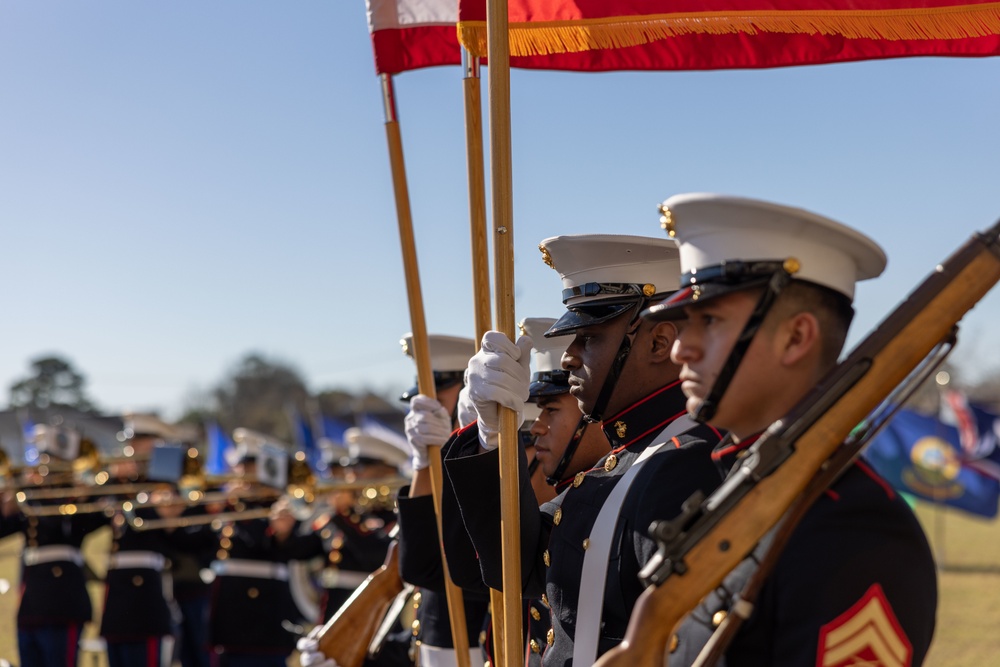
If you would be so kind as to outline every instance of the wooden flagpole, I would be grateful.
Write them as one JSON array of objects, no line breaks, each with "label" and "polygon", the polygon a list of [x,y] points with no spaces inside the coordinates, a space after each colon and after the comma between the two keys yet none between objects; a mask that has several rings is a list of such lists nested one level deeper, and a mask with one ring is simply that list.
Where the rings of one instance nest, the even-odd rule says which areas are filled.
[{"label": "wooden flagpole", "polygon": [[[423,305],[400,130],[397,116],[391,75],[381,74],[381,78],[385,113],[385,123],[406,284],[413,343],[413,356],[417,369],[419,393],[435,398],[436,394]],[[461,589],[452,582],[444,553],[443,540],[439,540],[453,643],[458,667],[469,667],[469,649],[464,606]],[[441,520],[441,497],[443,480],[440,447],[428,447],[432,493],[439,535],[443,535]]]},{"label": "wooden flagpole", "polygon": [[[509,51],[507,0],[487,0],[487,36],[492,210],[497,329],[513,340],[515,336],[511,142]],[[503,610],[505,667],[515,667],[523,651],[521,589],[521,558],[519,520],[518,446],[517,412],[501,407],[500,414],[500,463],[501,507]]]},{"label": "wooden flagpole", "polygon": [[[474,307],[474,318],[477,352],[484,335],[491,327],[488,243],[485,196],[485,178],[483,146],[481,92],[479,60],[463,48],[462,52],[464,73],[463,84],[465,117],[471,249]],[[496,612],[504,608],[502,592],[490,588],[491,616],[493,635],[493,659],[497,665],[505,665],[503,640],[504,634],[503,615]]]}]

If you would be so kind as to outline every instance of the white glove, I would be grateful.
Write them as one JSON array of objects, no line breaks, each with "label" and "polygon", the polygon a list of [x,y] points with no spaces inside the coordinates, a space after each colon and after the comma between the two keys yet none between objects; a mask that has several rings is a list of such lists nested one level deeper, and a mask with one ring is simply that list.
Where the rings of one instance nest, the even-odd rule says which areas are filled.
[{"label": "white glove", "polygon": [[[466,381],[466,385],[461,390],[458,397],[457,408],[457,415],[460,428],[464,428],[478,419],[478,414],[474,405],[469,395],[469,388]],[[466,371],[466,378],[469,372]]]},{"label": "white glove", "polygon": [[334,659],[326,657],[318,648],[318,638],[323,626],[316,626],[308,635],[299,639],[296,644],[296,649],[300,652],[299,659],[299,664],[303,667],[340,667]]},{"label": "white glove", "polygon": [[529,368],[532,339],[527,336],[521,336],[515,345],[501,332],[489,331],[484,336],[480,351],[470,359],[467,375],[468,379],[469,396],[475,407],[479,418],[479,437],[481,446],[486,449],[495,449],[499,442],[499,405],[517,411],[519,425],[524,405],[529,396],[530,373]]},{"label": "white glove", "polygon": [[419,394],[411,398],[410,409],[404,420],[405,433],[412,452],[412,466],[414,470],[427,468],[429,464],[427,446],[442,446],[449,438],[452,431],[452,420],[443,406],[436,400],[425,395]]}]

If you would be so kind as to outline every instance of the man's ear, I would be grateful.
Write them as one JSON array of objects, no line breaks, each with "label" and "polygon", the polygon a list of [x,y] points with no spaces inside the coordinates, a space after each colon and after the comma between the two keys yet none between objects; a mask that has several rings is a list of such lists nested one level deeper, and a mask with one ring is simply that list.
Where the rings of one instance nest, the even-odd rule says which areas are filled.
[{"label": "man's ear", "polygon": [[678,335],[678,329],[676,323],[669,321],[661,321],[653,324],[651,331],[651,352],[652,360],[656,362],[663,361],[670,361],[671,350]]},{"label": "man's ear", "polygon": [[817,358],[821,355],[822,338],[819,323],[814,314],[804,311],[788,318],[782,325],[778,342],[781,347],[778,351],[781,362],[787,366],[792,366],[811,356]]}]

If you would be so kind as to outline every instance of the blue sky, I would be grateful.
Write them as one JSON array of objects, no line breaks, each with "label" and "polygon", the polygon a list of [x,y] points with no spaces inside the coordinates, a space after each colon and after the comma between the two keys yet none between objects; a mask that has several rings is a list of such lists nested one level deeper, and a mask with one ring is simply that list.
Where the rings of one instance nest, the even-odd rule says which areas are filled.
[{"label": "blue sky", "polygon": [[[414,374],[397,341],[410,329],[380,101],[362,0],[93,2],[0,0],[0,277],[5,315],[0,390],[27,374],[30,359],[52,351],[66,356],[87,376],[92,397],[107,410],[156,409],[173,417],[252,349],[296,365],[312,388],[403,389]],[[658,235],[656,203],[677,192],[710,191],[757,197],[802,206],[862,229],[885,247],[891,260],[884,277],[860,288],[854,343],[952,249],[999,217],[1000,60],[922,58],[759,71],[585,74],[513,71],[511,79],[517,316],[555,316],[560,310],[558,277],[539,260],[537,241],[560,233],[609,232]],[[472,320],[461,77],[459,67],[401,74],[396,81],[428,325],[431,332],[471,336]],[[994,341],[1000,298],[991,293],[967,319],[956,359],[971,379],[1000,368]]]}]

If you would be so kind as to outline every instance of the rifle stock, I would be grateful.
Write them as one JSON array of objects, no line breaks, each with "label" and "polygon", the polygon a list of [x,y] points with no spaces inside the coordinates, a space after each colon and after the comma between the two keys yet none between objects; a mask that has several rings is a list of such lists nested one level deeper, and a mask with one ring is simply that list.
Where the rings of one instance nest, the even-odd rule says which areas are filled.
[{"label": "rifle stock", "polygon": [[399,573],[397,541],[390,543],[385,563],[362,583],[336,613],[323,627],[318,636],[318,648],[328,658],[333,658],[340,667],[361,667],[364,661],[373,637],[394,598],[403,590],[404,585]]},{"label": "rifle stock", "polygon": [[666,664],[668,641],[687,614],[723,581],[785,513],[854,428],[892,392],[953,329],[957,322],[1000,280],[1000,222],[988,231],[972,238],[937,269],[784,418],[771,425],[721,487],[707,499],[691,498],[678,519],[651,528],[651,533],[659,532],[660,550],[639,576],[651,584],[637,601],[623,642],[596,661],[600,667],[630,667]]}]

